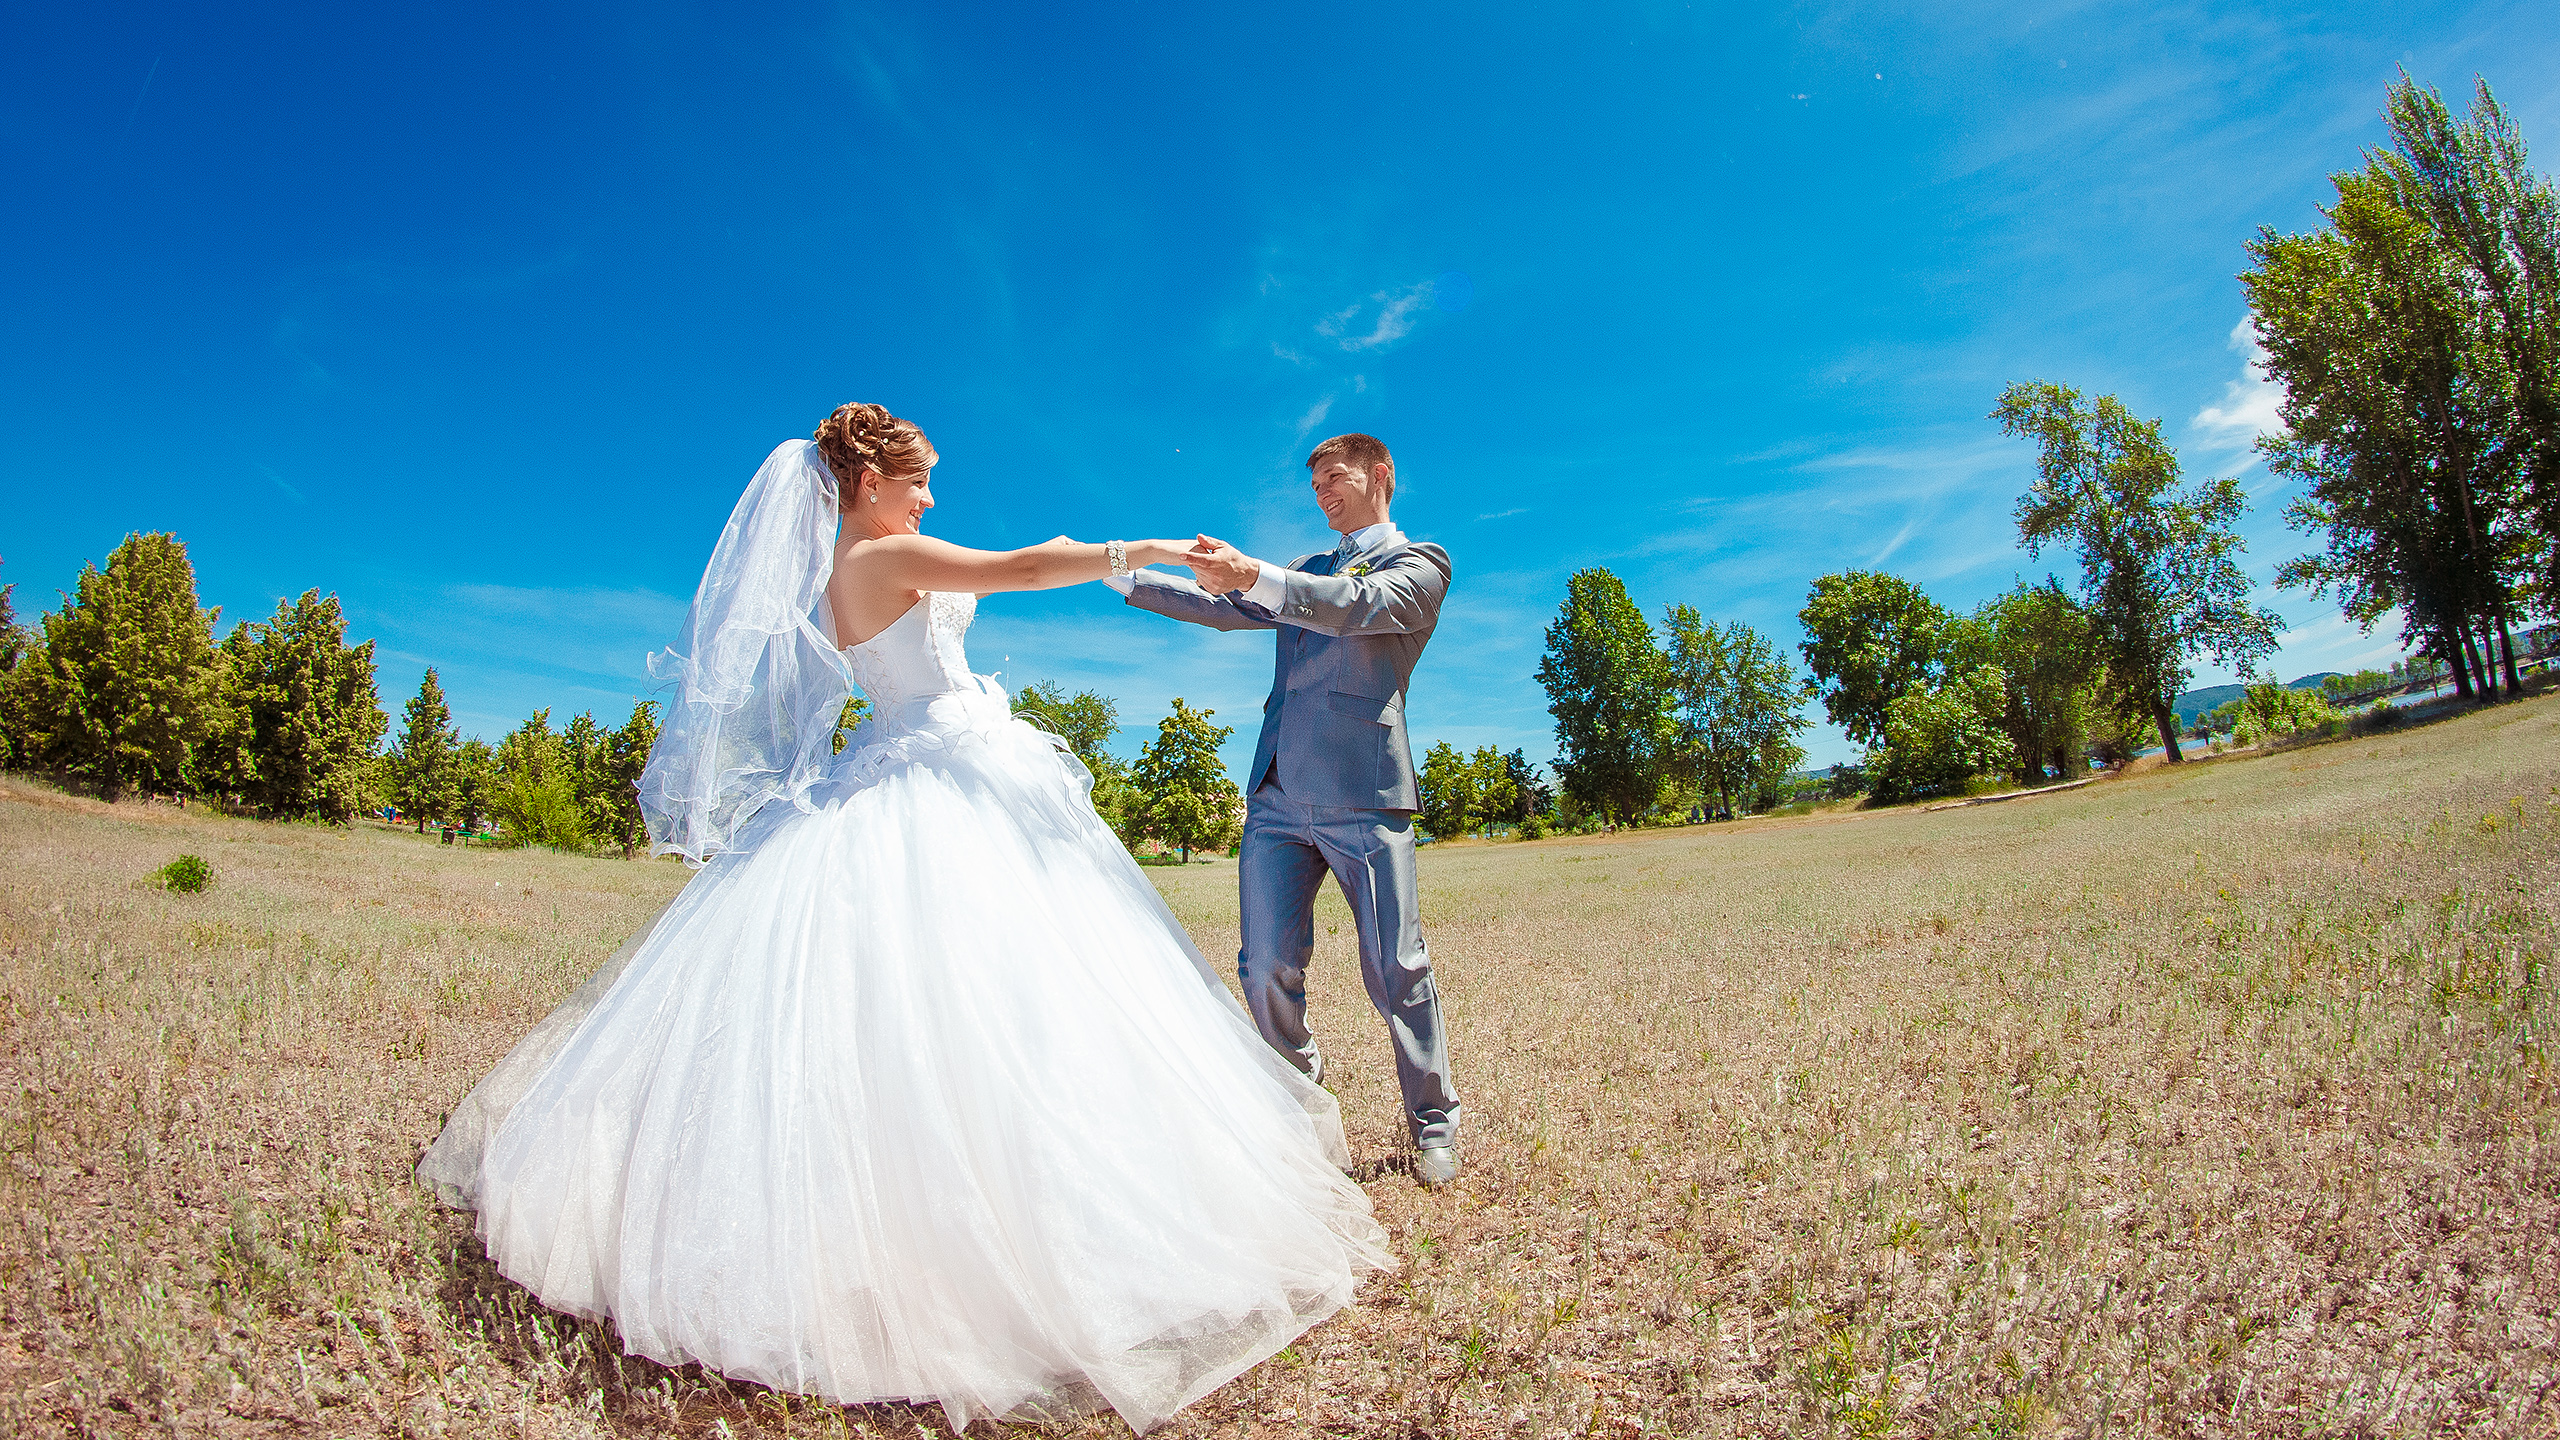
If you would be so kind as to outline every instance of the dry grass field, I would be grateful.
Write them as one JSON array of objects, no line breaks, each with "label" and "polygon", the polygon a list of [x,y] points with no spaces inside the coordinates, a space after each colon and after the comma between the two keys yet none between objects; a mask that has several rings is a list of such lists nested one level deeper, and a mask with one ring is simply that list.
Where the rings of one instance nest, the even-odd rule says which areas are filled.
[{"label": "dry grass field", "polygon": [[[1449,1007],[1466,1117],[1461,1183],[1425,1194],[1403,1172],[1385,1039],[1358,986],[1348,938],[1328,929],[1312,988],[1357,1158],[1406,1264],[1348,1312],[1169,1425],[1170,1435],[2519,1435],[2560,1431],[2560,1096],[2548,1056],[2560,873],[2560,701],[2544,698],[2381,737],[2160,770],[2012,805],[1836,815],[1594,839],[1434,848],[1423,857],[1427,929]],[[0,780],[0,1427],[13,1434],[911,1435],[940,1426],[939,1412],[837,1410],[619,1358],[608,1331],[540,1315],[407,1180],[443,1109],[684,878],[676,866],[439,848],[407,834],[280,827],[87,801]],[[1207,951],[1233,951],[1232,867],[1151,871]],[[168,895],[143,878],[181,850],[209,858],[220,878],[201,896]]]}]

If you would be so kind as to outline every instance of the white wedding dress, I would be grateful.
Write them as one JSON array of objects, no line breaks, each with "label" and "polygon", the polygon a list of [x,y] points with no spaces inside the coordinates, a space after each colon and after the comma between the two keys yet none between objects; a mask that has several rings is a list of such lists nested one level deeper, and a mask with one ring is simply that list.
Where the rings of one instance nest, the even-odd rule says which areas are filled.
[{"label": "white wedding dress", "polygon": [[612,1320],[629,1352],[848,1403],[900,1398],[941,1403],[952,1420],[1081,1412],[1106,1403],[1141,1430],[1234,1377],[1349,1301],[1362,1274],[1394,1265],[1364,1193],[1339,1171],[1347,1156],[1333,1102],[1264,1044],[1088,800],[1089,778],[1054,739],[1010,717],[1004,691],[968,671],[961,646],[975,598],[933,593],[875,638],[844,652],[874,709],[801,803],[767,803],[632,944],[477,1087],[430,1151],[420,1173],[448,1202],[471,1208],[498,1269],[558,1310]]}]

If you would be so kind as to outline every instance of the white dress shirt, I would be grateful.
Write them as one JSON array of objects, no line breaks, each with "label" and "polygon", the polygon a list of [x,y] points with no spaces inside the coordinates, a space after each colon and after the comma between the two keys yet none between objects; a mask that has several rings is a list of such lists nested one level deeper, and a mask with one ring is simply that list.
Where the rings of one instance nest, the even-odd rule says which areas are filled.
[{"label": "white dress shirt", "polygon": [[[1382,521],[1345,534],[1334,552],[1347,561],[1371,550],[1385,547],[1402,538],[1401,532],[1390,522]],[[1276,612],[1285,593],[1282,568],[1256,559],[1257,579],[1242,594],[1242,598],[1264,609]],[[1134,582],[1129,576],[1105,576],[1102,582],[1124,596],[1131,592]],[[1176,576],[1176,583],[1193,583],[1188,576]]]}]

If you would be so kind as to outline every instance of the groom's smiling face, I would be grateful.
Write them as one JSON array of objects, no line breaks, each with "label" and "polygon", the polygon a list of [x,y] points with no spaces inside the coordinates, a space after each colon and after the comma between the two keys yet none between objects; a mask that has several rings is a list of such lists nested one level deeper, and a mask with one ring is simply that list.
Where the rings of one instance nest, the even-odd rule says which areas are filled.
[{"label": "groom's smiling face", "polygon": [[[1311,481],[1317,501],[1332,529],[1345,535],[1386,519],[1392,481],[1341,459],[1330,459],[1314,469]],[[1391,462],[1374,468],[1391,476]]]}]

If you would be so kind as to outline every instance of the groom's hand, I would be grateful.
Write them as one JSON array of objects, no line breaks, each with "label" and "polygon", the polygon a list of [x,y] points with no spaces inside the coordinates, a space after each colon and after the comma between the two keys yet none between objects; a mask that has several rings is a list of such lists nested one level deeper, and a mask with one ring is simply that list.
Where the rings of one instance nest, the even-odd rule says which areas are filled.
[{"label": "groom's hand", "polygon": [[1201,534],[1193,547],[1183,558],[1202,588],[1212,594],[1225,594],[1249,589],[1259,577],[1259,563],[1223,541]]}]

